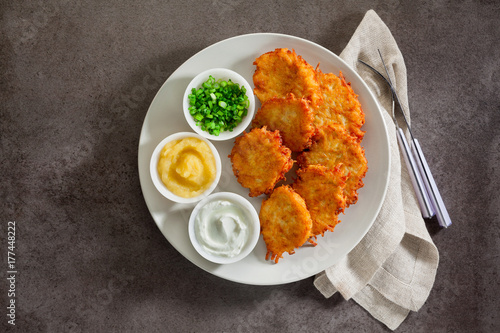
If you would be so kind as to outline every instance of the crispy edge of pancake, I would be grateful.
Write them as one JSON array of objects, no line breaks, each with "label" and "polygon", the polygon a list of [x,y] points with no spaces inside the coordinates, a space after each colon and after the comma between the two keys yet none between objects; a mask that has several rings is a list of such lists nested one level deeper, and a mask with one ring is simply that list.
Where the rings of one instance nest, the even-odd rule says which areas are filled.
[{"label": "crispy edge of pancake", "polygon": [[311,145],[312,141],[312,137],[315,132],[315,127],[312,125],[314,114],[306,100],[302,98],[297,98],[291,93],[284,97],[274,97],[266,101],[257,112],[252,122],[252,127],[260,127],[265,126],[270,130],[279,130],[283,140],[283,144],[289,148],[294,152],[302,151]]},{"label": "crispy edge of pancake", "polygon": [[292,255],[295,251],[295,248],[302,246],[311,236],[312,220],[304,199],[288,185],[282,185],[274,190],[269,198],[263,200],[259,214],[262,235],[267,247],[266,260],[271,259],[277,263],[285,251]]},{"label": "crispy edge of pancake", "polygon": [[313,139],[313,143],[310,148],[297,156],[297,161],[300,167],[317,164],[333,169],[341,162],[344,174],[348,176],[344,190],[346,198],[346,207],[356,203],[358,198],[357,190],[364,186],[363,180],[368,169],[367,162],[363,147],[339,125],[329,125],[319,129]]},{"label": "crispy edge of pancake", "polygon": [[358,142],[362,140],[365,132],[361,129],[365,122],[365,116],[357,95],[352,88],[350,83],[348,83],[341,71],[338,76],[332,73],[324,73],[320,70],[318,65],[316,69],[318,80],[322,93],[323,103],[315,107],[314,126],[318,128],[329,125],[342,125],[351,136],[355,137]]},{"label": "crispy edge of pancake", "polygon": [[275,96],[284,96],[291,93],[300,98],[304,98],[314,105],[318,105],[322,103],[322,99],[319,82],[318,83],[316,72],[312,66],[304,60],[301,56],[296,54],[295,50],[290,50],[286,48],[278,48],[273,51],[266,52],[257,58],[253,63],[256,67],[253,77],[254,87],[254,93],[262,103]]},{"label": "crispy edge of pancake", "polygon": [[292,167],[294,162],[291,158],[291,150],[282,144],[282,140],[278,131],[268,131],[265,126],[261,128],[256,128],[235,139],[235,143],[229,156],[232,163],[232,170],[238,181],[242,186],[250,190],[249,196],[254,197],[263,194],[270,194],[277,182],[285,179],[285,175]]},{"label": "crispy edge of pancake", "polygon": [[346,199],[343,192],[347,177],[341,169],[341,165],[337,165],[333,170],[321,165],[309,165],[304,168],[297,169],[297,178],[291,186],[305,201],[313,221],[313,225],[311,233],[314,238],[318,235],[323,235],[327,231],[333,231],[335,226],[339,223],[338,216],[344,210],[346,203]]}]

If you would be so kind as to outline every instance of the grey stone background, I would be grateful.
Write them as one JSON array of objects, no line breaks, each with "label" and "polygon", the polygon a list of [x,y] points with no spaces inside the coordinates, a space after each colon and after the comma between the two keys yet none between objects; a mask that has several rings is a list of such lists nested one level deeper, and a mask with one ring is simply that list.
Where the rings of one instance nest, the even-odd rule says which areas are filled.
[{"label": "grey stone background", "polygon": [[[414,134],[419,139],[448,208],[454,225],[446,230],[437,229],[435,219],[427,224],[441,257],[434,287],[421,311],[410,314],[397,332],[491,332],[500,330],[499,272],[500,260],[499,216],[500,112],[500,3],[496,1],[254,1],[232,0],[186,1],[74,1],[64,0],[32,1],[1,1],[0,66],[0,96],[1,176],[0,229],[1,277],[7,273],[7,222],[16,221],[16,255],[18,272],[16,283],[16,327],[7,324],[7,279],[0,281],[0,328],[20,332],[188,332],[244,331],[261,332],[389,332],[353,301],[344,301],[340,295],[327,300],[312,286],[313,278],[286,285],[261,287],[235,284],[206,273],[183,258],[163,237],[151,217],[142,196],[137,169],[137,150],[142,121],[158,88],[177,67],[200,50],[222,39],[252,32],[278,32],[306,38],[340,54],[367,10],[374,9],[390,28],[404,56],[408,72],[409,99]],[[152,71],[156,74],[145,95],[133,91]]]}]

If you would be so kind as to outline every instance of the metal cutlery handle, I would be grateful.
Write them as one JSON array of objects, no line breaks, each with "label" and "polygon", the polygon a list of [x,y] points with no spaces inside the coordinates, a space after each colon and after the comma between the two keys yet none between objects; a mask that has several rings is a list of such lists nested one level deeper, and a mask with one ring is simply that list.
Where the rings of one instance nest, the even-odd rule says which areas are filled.
[{"label": "metal cutlery handle", "polygon": [[423,218],[429,218],[434,216],[433,207],[432,207],[421,176],[414,158],[402,129],[398,127],[397,129],[397,134],[398,142],[400,146],[415,192],[421,211]]},{"label": "metal cutlery handle", "polygon": [[415,159],[419,167],[427,192],[429,195],[432,207],[436,215],[438,222],[441,227],[449,227],[452,223],[439,191],[429,168],[426,160],[424,156],[419,143],[417,139],[413,139],[411,148]]}]

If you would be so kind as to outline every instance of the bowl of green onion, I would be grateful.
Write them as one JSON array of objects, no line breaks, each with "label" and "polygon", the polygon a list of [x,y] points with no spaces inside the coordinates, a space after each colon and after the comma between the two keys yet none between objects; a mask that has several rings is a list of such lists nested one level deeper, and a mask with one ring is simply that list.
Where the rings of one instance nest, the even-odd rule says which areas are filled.
[{"label": "bowl of green onion", "polygon": [[210,140],[219,141],[231,139],[242,133],[250,124],[253,118],[255,110],[255,97],[251,86],[241,75],[231,70],[223,68],[214,68],[205,71],[194,77],[187,87],[184,95],[183,106],[184,114],[188,123],[193,130],[200,135]]}]

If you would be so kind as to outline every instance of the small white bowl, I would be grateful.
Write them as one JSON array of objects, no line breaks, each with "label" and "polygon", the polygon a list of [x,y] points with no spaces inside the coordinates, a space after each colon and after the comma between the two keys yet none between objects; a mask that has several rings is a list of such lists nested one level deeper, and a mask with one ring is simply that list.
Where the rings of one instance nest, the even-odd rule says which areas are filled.
[{"label": "small white bowl", "polygon": [[[205,138],[195,133],[187,132],[180,132],[171,135],[162,140],[157,146],[153,152],[150,163],[150,172],[153,183],[159,192],[169,200],[179,203],[191,203],[199,201],[211,194],[218,184],[221,176],[221,161],[219,153],[213,144]],[[158,172],[157,167],[161,151],[168,142],[185,138],[189,138],[190,137],[198,138],[208,144],[214,156],[216,165],[216,176],[212,184],[206,191],[195,197],[189,198],[183,198],[173,193],[164,185]]]},{"label": "small white bowl", "polygon": [[[250,124],[253,118],[255,111],[255,97],[251,85],[239,74],[231,70],[223,68],[213,68],[203,72],[194,77],[187,87],[183,99],[183,109],[186,120],[191,128],[200,135],[210,140],[218,141],[222,141],[234,138],[243,132]],[[192,115],[190,114],[188,109],[190,106],[188,95],[191,94],[192,88],[198,89],[203,83],[207,81],[210,75],[212,76],[217,80],[222,79],[227,81],[227,80],[231,79],[231,81],[245,87],[249,101],[249,105],[247,115],[243,118],[241,123],[236,126],[232,131],[225,131],[216,136],[202,130],[196,123]]]},{"label": "small white bowl", "polygon": [[[245,198],[237,194],[229,192],[217,192],[205,198],[196,205],[192,212],[189,220],[188,229],[189,237],[193,246],[200,255],[209,261],[220,264],[230,264],[241,260],[253,251],[259,239],[260,231],[260,222],[258,214],[253,205]],[[247,241],[238,255],[231,257],[217,256],[205,250],[198,240],[196,233],[196,218],[202,208],[206,205],[216,200],[226,200],[238,205],[244,213],[244,217],[248,222],[249,233]]]}]

